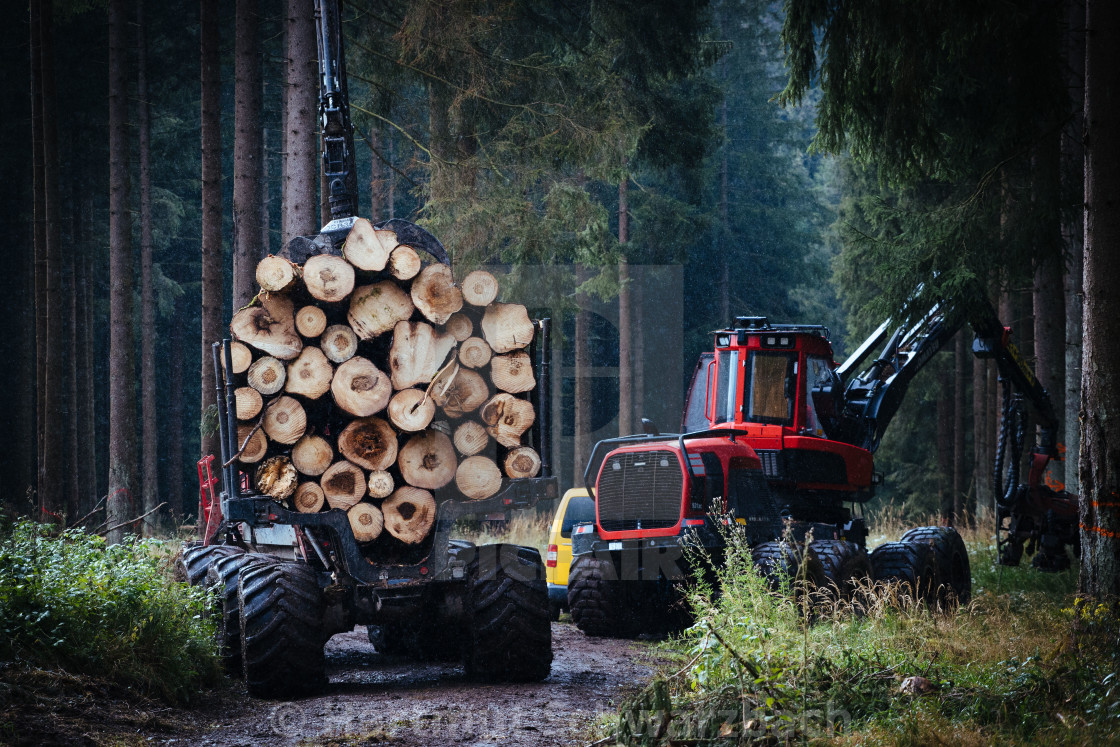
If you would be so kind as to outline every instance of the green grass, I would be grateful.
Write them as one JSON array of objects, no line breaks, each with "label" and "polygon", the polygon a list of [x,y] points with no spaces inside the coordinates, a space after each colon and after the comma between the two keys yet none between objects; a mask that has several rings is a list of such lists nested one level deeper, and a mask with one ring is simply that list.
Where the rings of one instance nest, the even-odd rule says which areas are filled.
[{"label": "green grass", "polygon": [[110,547],[100,538],[76,530],[54,535],[52,527],[25,521],[0,528],[0,662],[10,663],[6,671],[52,670],[94,677],[103,682],[173,702],[186,702],[203,687],[221,679],[212,620],[207,611],[206,591],[171,581],[169,547],[158,540],[131,540]]},{"label": "green grass", "polygon": [[[614,733],[626,745],[735,744],[745,738],[872,744],[1045,744],[1120,743],[1120,613],[1073,597],[1077,573],[1044,574],[1029,568],[1002,569],[994,563],[994,551],[979,531],[969,533],[975,595],[969,606],[940,612],[909,604],[897,587],[868,585],[860,610],[845,604],[810,606],[808,597],[789,593],[773,594],[754,570],[747,546],[734,535],[727,564],[697,586],[690,599],[697,623],[667,647],[677,658],[676,671],[666,671],[640,695],[621,709]],[[900,686],[911,675],[926,678],[930,688],[925,694],[905,694]]]},{"label": "green grass", "polygon": [[453,532],[453,538],[467,540],[479,545],[499,543],[508,543],[537,548],[543,561],[547,553],[549,529],[553,516],[540,516],[530,513],[515,514],[501,529],[496,530],[473,523],[459,523]]}]

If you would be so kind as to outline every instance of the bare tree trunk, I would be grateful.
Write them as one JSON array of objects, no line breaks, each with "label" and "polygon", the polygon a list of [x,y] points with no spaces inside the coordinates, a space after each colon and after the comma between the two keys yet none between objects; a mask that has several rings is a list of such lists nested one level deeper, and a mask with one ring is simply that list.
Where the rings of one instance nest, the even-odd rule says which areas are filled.
[{"label": "bare tree trunk", "polygon": [[[632,303],[632,316],[631,327],[633,331],[633,345],[632,382],[633,418],[632,422],[640,425],[641,419],[645,414],[644,393],[644,358],[643,285],[647,280],[647,273],[642,272],[639,277],[639,282],[635,284],[631,299]],[[675,424],[669,427],[676,427]]]},{"label": "bare tree trunk", "polygon": [[257,0],[237,0],[236,5],[234,189],[233,198],[233,309],[242,308],[252,299],[255,267],[261,257],[259,241],[262,218],[260,195],[260,180],[262,156],[261,119],[260,23]]},{"label": "bare tree trunk", "polygon": [[[44,440],[43,436],[46,413],[46,366],[48,309],[46,292],[47,262],[45,227],[45,198],[43,187],[42,86],[42,59],[40,53],[40,21],[42,0],[32,0],[30,4],[30,43],[31,99],[32,105],[33,221],[35,306],[36,404],[36,501],[40,501],[40,495],[45,482]],[[38,511],[36,518],[42,518]]]},{"label": "bare tree trunk", "polygon": [[[223,266],[222,230],[221,97],[219,7],[218,0],[201,0],[200,12],[201,64],[201,180],[202,209],[201,244],[201,415],[216,406],[214,373],[212,365],[211,344],[222,338]],[[217,433],[204,431],[201,438],[201,456],[220,454]]]},{"label": "bare tree trunk", "polygon": [[186,508],[183,502],[183,487],[184,471],[183,448],[183,341],[184,315],[181,309],[177,309],[173,317],[170,333],[169,346],[169,385],[167,425],[168,430],[166,496],[175,525],[180,525]]},{"label": "bare tree trunk", "polygon": [[[1073,211],[1075,216],[1063,224],[1063,242],[1069,257],[1064,278],[1065,304],[1065,343],[1064,442],[1066,450],[1065,485],[1069,492],[1079,495],[1078,458],[1080,447],[1080,428],[1079,415],[1081,398],[1083,237],[1083,211]],[[1067,70],[1067,86],[1071,96],[1074,113],[1070,123],[1062,132],[1062,174],[1068,181],[1066,189],[1069,202],[1082,202],[1084,198],[1084,153],[1082,142],[1084,126],[1081,104],[1084,96],[1085,28],[1085,5],[1080,2],[1068,2],[1064,51],[1065,66]]]},{"label": "bare tree trunk", "polygon": [[967,477],[970,473],[965,447],[966,443],[965,434],[966,420],[965,416],[967,399],[968,377],[966,334],[962,331],[956,334],[955,355],[955,376],[953,416],[953,514],[955,523],[965,521],[971,512],[971,507],[965,504],[967,492],[969,488]]},{"label": "bare tree trunk", "polygon": [[1120,337],[1117,333],[1120,302],[1114,286],[1120,272],[1120,145],[1114,135],[1120,128],[1120,5],[1110,1],[1086,0],[1085,127],[1085,160],[1084,319],[1080,470],[1081,569],[1079,582],[1082,592],[1101,597],[1120,595],[1120,398]]},{"label": "bare tree trunk", "polygon": [[318,82],[317,75],[317,47],[314,15],[309,12],[305,0],[287,0],[287,81],[284,92],[285,112],[285,150],[283,162],[284,202],[282,209],[282,247],[286,247],[293,237],[314,234],[316,230],[318,169],[317,116]]},{"label": "bare tree trunk", "polygon": [[[147,87],[147,44],[144,11],[145,0],[136,0],[137,54],[137,75],[140,199],[141,322],[141,365],[143,513],[151,512],[159,503],[157,406],[154,344],[156,336],[156,323],[153,278],[151,193],[150,110]],[[154,513],[144,519],[143,536],[153,536],[158,529],[159,517]]]},{"label": "bare tree trunk", "polygon": [[988,391],[988,381],[987,360],[972,356],[973,416],[973,471],[974,510],[978,516],[986,511],[990,504],[990,461],[989,448],[993,432],[992,424],[988,420],[989,400],[995,394]]},{"label": "bare tree trunk", "polygon": [[[128,132],[127,47],[126,34],[128,21],[124,0],[109,0],[109,141],[110,163],[110,350],[109,373],[110,389],[109,486],[107,520],[112,527],[128,519],[136,486],[136,417],[133,357],[133,274],[131,244],[130,185]],[[115,529],[108,534],[109,543],[120,542],[124,529]]]},{"label": "bare tree trunk", "polygon": [[[729,218],[729,189],[728,138],[727,103],[725,98],[721,105],[721,128],[723,139],[720,170],[720,236],[717,247],[721,265],[720,288],[720,317],[718,321],[720,325],[728,324],[732,321],[730,317],[730,267],[727,240],[730,229]],[[721,70],[725,64],[721,59]]]},{"label": "bare tree trunk", "polygon": [[[590,312],[582,308],[576,311],[574,343],[575,361],[574,384],[574,435],[573,480],[575,485],[581,485],[584,471],[589,455],[589,446],[591,415],[591,383],[589,375],[591,364],[589,345],[589,336]],[[581,283],[585,278],[585,271],[581,271],[579,275]]]},{"label": "bare tree trunk", "polygon": [[[96,441],[94,430],[95,408],[94,403],[92,361],[92,315],[90,311],[88,244],[84,241],[78,241],[79,250],[75,257],[75,344],[74,367],[76,381],[75,396],[76,428],[76,473],[78,477],[80,493],[79,510],[81,514],[88,512],[97,501],[97,484],[94,472],[96,463],[94,450]],[[75,197],[75,214],[82,215],[78,207],[82,203]],[[82,229],[74,231],[76,236],[81,236],[85,233]]]},{"label": "bare tree trunk", "polygon": [[395,216],[396,176],[393,167],[393,150],[394,138],[391,130],[387,132],[387,139],[386,150],[388,190],[387,201],[387,218],[392,220]]},{"label": "bare tree trunk", "polygon": [[619,342],[618,383],[619,388],[618,407],[618,432],[620,436],[632,434],[632,383],[631,350],[632,331],[631,322],[630,274],[628,260],[625,255],[629,237],[628,173],[619,183],[619,221],[618,238],[623,257],[619,263],[618,326]]},{"label": "bare tree trunk", "polygon": [[448,110],[450,99],[446,85],[432,80],[429,84],[429,118],[430,146],[432,154],[430,165],[429,188],[429,201],[438,204],[449,198],[450,180],[451,137]]},{"label": "bare tree trunk", "polygon": [[41,427],[44,441],[43,466],[45,478],[39,487],[40,520],[57,519],[65,515],[69,497],[69,433],[71,409],[66,371],[71,362],[68,355],[68,337],[65,330],[69,304],[62,287],[64,268],[61,232],[61,198],[59,184],[59,156],[56,114],[53,37],[53,5],[44,1],[40,9],[41,114],[43,161],[43,185],[46,250],[45,287],[47,314],[45,377],[46,407]]},{"label": "bare tree trunk", "polygon": [[384,166],[379,151],[381,147],[379,133],[381,128],[376,123],[370,126],[369,137],[371,152],[370,193],[371,197],[370,210],[370,217],[375,222],[384,220],[387,212],[385,204],[385,180],[383,176]]},{"label": "bare tree trunk", "polygon": [[951,526],[954,522],[954,497],[953,460],[955,451],[953,430],[954,420],[953,377],[955,353],[953,358],[947,361],[948,370],[943,372],[940,378],[940,389],[937,404],[937,448],[938,470],[938,490],[941,516],[943,522]]}]

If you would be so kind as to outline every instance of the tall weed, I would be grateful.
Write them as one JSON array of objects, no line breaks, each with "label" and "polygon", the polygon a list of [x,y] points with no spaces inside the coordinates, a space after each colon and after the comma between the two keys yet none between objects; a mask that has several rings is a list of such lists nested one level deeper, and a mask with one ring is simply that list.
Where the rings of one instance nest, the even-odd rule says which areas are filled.
[{"label": "tall weed", "polygon": [[174,702],[187,701],[200,685],[214,683],[220,676],[212,621],[206,610],[206,591],[171,581],[166,550],[158,540],[130,540],[118,545],[107,545],[102,539],[76,530],[51,537],[48,527],[23,520],[0,531],[0,660],[35,669],[60,669],[77,674],[86,674]]}]

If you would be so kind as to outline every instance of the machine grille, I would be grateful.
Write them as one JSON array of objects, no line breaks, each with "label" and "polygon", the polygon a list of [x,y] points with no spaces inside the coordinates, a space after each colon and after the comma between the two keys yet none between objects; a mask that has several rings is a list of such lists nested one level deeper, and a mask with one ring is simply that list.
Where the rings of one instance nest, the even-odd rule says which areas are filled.
[{"label": "machine grille", "polygon": [[616,454],[605,459],[598,483],[598,505],[600,526],[607,531],[624,531],[673,527],[680,519],[683,500],[683,474],[677,455],[670,451],[645,451]]},{"label": "machine grille", "polygon": [[780,479],[784,476],[780,464],[780,455],[778,450],[770,450],[756,449],[756,453],[760,460],[763,471],[767,478],[774,479]]}]

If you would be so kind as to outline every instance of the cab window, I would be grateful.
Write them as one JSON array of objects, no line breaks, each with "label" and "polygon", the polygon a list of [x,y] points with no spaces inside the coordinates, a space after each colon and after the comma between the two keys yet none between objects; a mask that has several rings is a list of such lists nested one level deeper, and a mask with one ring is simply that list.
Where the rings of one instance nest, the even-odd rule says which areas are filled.
[{"label": "cab window", "polygon": [[778,354],[755,352],[751,354],[747,372],[748,376],[745,419],[750,422],[764,422],[778,424],[789,424],[792,419],[792,408],[793,402],[790,389],[792,378],[791,366],[795,365],[795,360],[786,354]]},{"label": "cab window", "polygon": [[829,362],[825,357],[809,356],[806,360],[806,371],[805,384],[806,388],[807,424],[808,429],[815,435],[823,437],[825,433],[815,408],[812,392],[814,388],[823,383],[827,383],[830,378],[829,374],[830,368]]},{"label": "cab window", "polygon": [[595,522],[595,503],[589,496],[573,496],[569,501],[561,524],[561,537],[570,538],[574,524],[579,523]]}]

